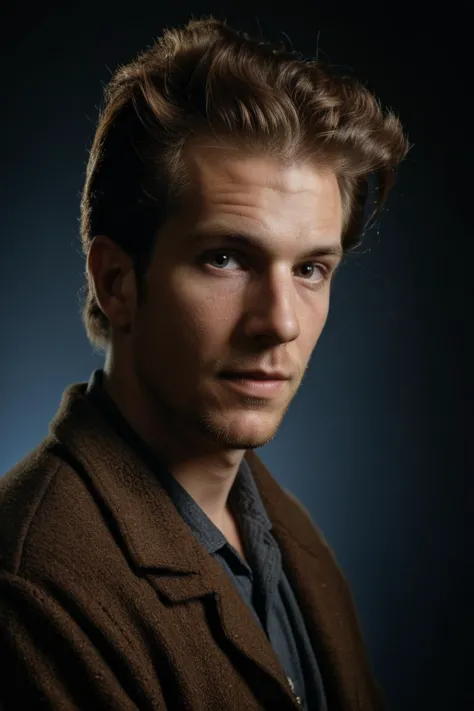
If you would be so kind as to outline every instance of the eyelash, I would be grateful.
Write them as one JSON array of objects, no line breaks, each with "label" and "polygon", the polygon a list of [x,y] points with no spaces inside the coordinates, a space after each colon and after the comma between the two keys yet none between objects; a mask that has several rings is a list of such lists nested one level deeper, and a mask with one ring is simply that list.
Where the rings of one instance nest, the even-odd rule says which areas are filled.
[{"label": "eyelash", "polygon": [[[245,258],[233,250],[224,248],[220,249],[216,249],[208,252],[203,256],[203,262],[207,264],[211,261],[211,257],[222,254],[234,258],[238,261],[245,262]],[[316,286],[318,286],[328,279],[330,270],[327,266],[318,262],[313,262],[309,261],[302,264],[301,266],[312,265],[310,266],[316,267],[321,270],[323,277],[321,281],[313,282],[308,279],[302,279],[305,281]],[[219,269],[217,266],[212,268],[222,271],[227,271],[224,269]]]}]

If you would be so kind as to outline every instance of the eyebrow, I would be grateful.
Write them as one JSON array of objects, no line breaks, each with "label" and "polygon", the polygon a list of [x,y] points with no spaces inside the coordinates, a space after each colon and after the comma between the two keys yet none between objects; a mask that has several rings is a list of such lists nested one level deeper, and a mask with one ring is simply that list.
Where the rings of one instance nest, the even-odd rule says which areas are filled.
[{"label": "eyebrow", "polygon": [[[240,229],[236,230],[221,226],[209,226],[209,227],[194,229],[188,236],[187,241],[196,241],[203,243],[214,241],[220,239],[225,239],[234,244],[249,248],[255,251],[266,251],[266,247],[262,243],[260,239],[253,234]],[[342,246],[339,241],[333,241],[316,245],[299,256],[301,260],[324,256],[332,256],[341,259],[344,255],[344,251]]]}]

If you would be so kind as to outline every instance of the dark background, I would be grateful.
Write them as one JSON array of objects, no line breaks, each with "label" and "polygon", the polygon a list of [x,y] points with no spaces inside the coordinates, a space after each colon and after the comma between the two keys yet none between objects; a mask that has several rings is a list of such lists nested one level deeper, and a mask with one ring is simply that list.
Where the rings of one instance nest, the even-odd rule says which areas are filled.
[{"label": "dark background", "polygon": [[279,41],[285,32],[296,49],[346,68],[364,81],[400,115],[413,145],[381,222],[368,234],[359,254],[349,257],[335,281],[330,318],[312,359],[310,371],[274,442],[259,452],[273,474],[302,500],[334,549],[351,584],[376,673],[395,711],[473,711],[474,695],[471,683],[474,633],[472,556],[473,531],[472,438],[473,354],[470,342],[473,273],[472,248],[472,67],[467,4],[453,3],[428,12],[411,5],[290,4],[280,12],[258,2],[249,10],[209,3],[134,3],[123,5],[109,2],[41,3],[33,10],[21,4],[3,6],[1,21],[1,97],[0,426],[0,473],[4,473],[43,438],[66,385],[86,379],[103,362],[89,347],[78,313],[84,266],[78,242],[79,200],[103,86],[118,63],[128,62],[166,27],[209,12],[243,30]]}]

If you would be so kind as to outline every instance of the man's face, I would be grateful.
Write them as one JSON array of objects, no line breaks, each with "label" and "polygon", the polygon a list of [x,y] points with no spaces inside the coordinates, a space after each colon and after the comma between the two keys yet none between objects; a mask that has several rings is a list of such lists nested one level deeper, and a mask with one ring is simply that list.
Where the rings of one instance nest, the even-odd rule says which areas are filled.
[{"label": "man's face", "polygon": [[[133,370],[142,390],[171,425],[214,448],[247,449],[262,446],[273,438],[290,403],[296,393],[328,315],[331,277],[340,259],[342,211],[336,175],[303,165],[285,167],[271,158],[259,158],[215,148],[192,147],[185,158],[192,182],[185,209],[161,228],[146,279],[146,299],[134,314],[131,335]],[[274,388],[242,387],[221,374],[245,370],[280,371],[289,377]],[[336,250],[335,254],[327,253],[328,247]]]}]

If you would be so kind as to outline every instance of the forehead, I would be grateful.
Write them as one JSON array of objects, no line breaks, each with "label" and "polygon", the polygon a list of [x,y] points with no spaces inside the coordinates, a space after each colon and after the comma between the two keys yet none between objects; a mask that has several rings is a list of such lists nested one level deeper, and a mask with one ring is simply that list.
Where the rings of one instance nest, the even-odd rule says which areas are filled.
[{"label": "forehead", "polygon": [[221,180],[251,185],[265,189],[278,191],[283,193],[296,194],[317,189],[318,177],[323,172],[308,163],[296,162],[287,165],[273,157],[264,155],[256,155],[224,146],[198,144],[191,147],[184,157],[187,166],[193,178],[204,186],[214,181],[217,177]]},{"label": "forehead", "polygon": [[190,194],[194,216],[207,216],[216,212],[227,212],[257,218],[259,214],[268,218],[269,214],[281,219],[284,215],[301,220],[332,222],[334,227],[340,222],[342,213],[340,192],[336,175],[332,170],[318,168],[309,163],[294,163],[287,166],[273,157],[250,155],[236,150],[210,145],[192,145],[185,154],[184,159],[189,178]]}]

